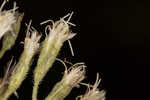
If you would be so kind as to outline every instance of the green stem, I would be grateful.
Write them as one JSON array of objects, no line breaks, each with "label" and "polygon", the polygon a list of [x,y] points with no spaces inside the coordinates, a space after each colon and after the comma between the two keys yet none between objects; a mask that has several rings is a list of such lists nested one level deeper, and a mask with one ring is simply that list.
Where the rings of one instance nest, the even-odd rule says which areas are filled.
[{"label": "green stem", "polygon": [[38,85],[35,85],[34,83],[33,91],[32,100],[37,100],[37,97]]}]

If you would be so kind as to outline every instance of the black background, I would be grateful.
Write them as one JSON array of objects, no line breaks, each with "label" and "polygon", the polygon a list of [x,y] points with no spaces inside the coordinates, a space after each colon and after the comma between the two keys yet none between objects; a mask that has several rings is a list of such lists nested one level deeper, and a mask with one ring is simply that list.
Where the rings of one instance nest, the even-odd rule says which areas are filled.
[{"label": "black background", "polygon": [[[38,31],[42,32],[45,30],[39,24],[39,23],[48,19],[58,20],[60,18],[73,11],[74,14],[71,20],[77,27],[71,27],[73,32],[77,33],[77,36],[71,40],[73,47],[75,55],[76,56],[72,57],[67,42],[64,45],[58,57],[62,59],[66,58],[69,61],[73,63],[80,62],[85,62],[87,66],[87,72],[85,82],[93,84],[95,80],[97,71],[99,73],[102,79],[100,88],[105,89],[107,93],[106,94],[106,100],[142,100],[147,99],[146,96],[149,92],[148,93],[148,81],[149,79],[148,72],[149,74],[150,56],[150,1],[148,0],[97,0],[59,0],[17,0],[17,4],[20,12],[24,12],[25,14],[22,26],[25,26],[24,23],[28,23],[31,18],[32,20],[32,24]],[[61,64],[56,62],[56,68],[51,70],[45,78],[41,84],[39,94],[39,100],[43,100],[43,99],[49,92],[56,81],[60,80],[61,73],[64,69]],[[19,100],[31,100],[32,86],[32,69],[28,75],[27,79],[23,83],[23,84],[17,91],[19,95]],[[81,86],[84,89],[73,89],[72,93],[65,100],[72,100],[76,96],[82,93],[84,93],[85,87]],[[17,59],[22,49],[22,46],[15,46],[11,52]],[[7,53],[1,61],[6,63],[7,55],[11,53]],[[23,41],[22,35],[20,35],[17,41],[18,45],[21,40]],[[20,34],[25,34],[24,33],[25,28],[22,28]],[[13,1],[14,0],[10,0],[10,8]],[[11,100],[15,100],[16,99],[13,95]],[[52,75],[56,73],[58,74],[56,76]]]}]

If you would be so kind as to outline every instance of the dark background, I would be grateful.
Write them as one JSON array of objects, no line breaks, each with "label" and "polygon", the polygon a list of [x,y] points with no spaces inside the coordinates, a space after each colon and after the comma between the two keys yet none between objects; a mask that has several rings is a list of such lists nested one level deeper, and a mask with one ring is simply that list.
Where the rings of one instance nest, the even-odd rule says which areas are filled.
[{"label": "dark background", "polygon": [[[66,58],[69,61],[73,63],[80,62],[85,62],[87,66],[87,72],[85,82],[93,84],[95,80],[97,71],[101,75],[102,81],[100,87],[101,88],[106,90],[106,100],[142,100],[147,99],[147,94],[149,93],[148,88],[149,82],[148,84],[149,77],[148,77],[150,62],[150,0],[99,0],[99,2],[95,0],[57,0],[17,0],[17,4],[20,12],[24,12],[25,14],[23,22],[23,27],[25,22],[28,23],[31,18],[32,20],[32,24],[38,31],[42,32],[45,30],[39,24],[39,23],[48,19],[58,20],[60,18],[73,11],[74,14],[71,20],[77,27],[71,27],[73,32],[77,33],[77,36],[71,40],[73,47],[75,55],[76,56],[72,57],[67,42],[64,45],[58,57],[62,59]],[[54,83],[61,79],[60,77],[64,69],[58,61],[54,64],[56,67],[50,71],[41,84],[39,94],[39,100],[43,100],[43,98],[47,95]],[[17,91],[19,95],[19,100],[31,100],[32,86],[32,71],[33,67],[29,73],[27,79],[23,83],[23,84]],[[73,89],[72,93],[65,100],[71,100],[79,94],[84,93],[85,87],[81,86],[84,89]],[[11,51],[17,60],[20,51],[15,51],[23,47],[17,46]],[[21,34],[19,39],[17,40],[19,45],[19,41],[23,40]],[[58,74],[55,77],[52,75],[56,73]],[[13,95],[11,100],[16,99]],[[3,59],[5,62],[7,53],[5,56],[5,60]],[[23,32],[25,28],[20,31]],[[13,0],[9,0],[12,2]]]}]

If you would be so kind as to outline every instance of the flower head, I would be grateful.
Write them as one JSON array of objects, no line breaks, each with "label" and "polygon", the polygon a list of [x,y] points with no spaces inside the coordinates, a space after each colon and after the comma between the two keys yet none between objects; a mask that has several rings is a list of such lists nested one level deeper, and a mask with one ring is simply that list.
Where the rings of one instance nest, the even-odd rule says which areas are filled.
[{"label": "flower head", "polygon": [[85,67],[87,66],[83,65],[78,65],[76,64],[72,66],[72,67],[65,71],[65,73],[63,77],[63,81],[65,82],[65,84],[71,85],[69,86],[74,87],[78,85],[85,77]]},{"label": "flower head", "polygon": [[6,0],[4,0],[4,1],[0,8],[0,40],[4,34],[9,31],[12,31],[12,26],[16,21],[15,15],[15,11],[17,8],[15,2],[14,4],[14,8],[7,11],[2,11],[2,9],[6,2]]},{"label": "flower head", "polygon": [[95,83],[92,87],[92,90],[91,88],[88,84],[88,89],[86,93],[82,96],[83,95],[79,96],[80,100],[105,100],[105,91],[103,90],[100,91],[98,88],[99,85],[101,80],[99,78],[99,74],[97,74],[97,78]]},{"label": "flower head", "polygon": [[36,30],[31,30],[30,26],[31,22],[30,23],[28,27],[27,34],[25,39],[25,43],[24,48],[28,51],[29,55],[31,51],[31,53],[34,51],[38,50],[40,45],[39,42],[39,41],[41,37],[41,34],[40,36]]}]

